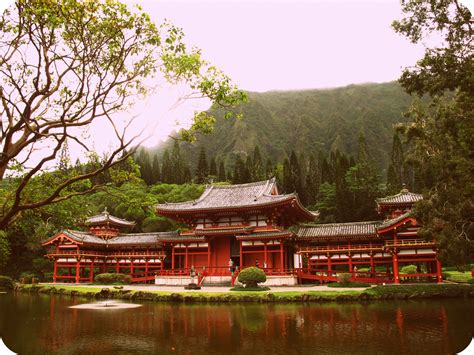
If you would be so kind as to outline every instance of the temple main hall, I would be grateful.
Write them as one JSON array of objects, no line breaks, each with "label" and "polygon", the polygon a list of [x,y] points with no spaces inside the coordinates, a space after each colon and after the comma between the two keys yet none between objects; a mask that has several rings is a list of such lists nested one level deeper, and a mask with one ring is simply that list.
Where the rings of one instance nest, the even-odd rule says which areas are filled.
[{"label": "temple main hall", "polygon": [[[411,213],[412,206],[423,197],[403,189],[399,194],[376,200],[381,219],[377,221],[327,224],[317,224],[318,213],[306,210],[296,194],[280,194],[274,178],[265,181],[235,185],[209,185],[197,200],[178,203],[166,203],[155,206],[156,213],[186,225],[188,229],[178,232],[130,233],[135,223],[112,216],[106,211],[85,221],[88,231],[63,230],[42,243],[48,250],[46,256],[54,262],[54,282],[92,282],[95,274],[105,272],[129,273],[135,283],[154,283],[158,285],[187,285],[192,274],[201,285],[216,285],[233,284],[240,270],[250,266],[261,267],[267,275],[267,285],[294,285],[300,283],[320,283],[338,281],[338,273],[347,272],[352,274],[352,280],[374,283],[398,283],[414,279],[441,283],[441,268],[436,242],[424,240],[418,236],[419,224]],[[416,274],[407,275],[400,272],[402,265],[414,264],[418,266]]]}]

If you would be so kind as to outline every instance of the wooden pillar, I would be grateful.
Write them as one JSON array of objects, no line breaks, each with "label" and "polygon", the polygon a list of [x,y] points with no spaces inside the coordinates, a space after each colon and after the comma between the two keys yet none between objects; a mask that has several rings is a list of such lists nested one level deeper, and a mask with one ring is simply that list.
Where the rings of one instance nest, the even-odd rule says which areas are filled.
[{"label": "wooden pillar", "polygon": [[442,277],[442,269],[440,260],[437,257],[436,259],[436,265],[437,281],[438,283],[442,283],[443,282]]},{"label": "wooden pillar", "polygon": [[352,273],[353,273],[352,255],[352,253],[350,252],[348,253],[349,263],[349,272]]},{"label": "wooden pillar", "polygon": [[57,275],[57,260],[55,257],[54,261],[54,265],[53,278],[53,283],[56,283]]},{"label": "wooden pillar", "polygon": [[134,268],[133,260],[131,257],[130,259],[130,276],[131,274],[133,278]]},{"label": "wooden pillar", "polygon": [[80,281],[80,259],[77,259],[76,263],[76,267],[75,282],[77,285]]},{"label": "wooden pillar", "polygon": [[185,268],[187,271],[188,267],[188,244],[186,244],[185,251]]},{"label": "wooden pillar", "polygon": [[268,265],[267,256],[267,241],[265,241],[264,244],[264,261],[265,265]]},{"label": "wooden pillar", "polygon": [[174,248],[174,244],[171,244],[172,250],[172,254],[171,267],[173,271],[175,268],[175,261]]},{"label": "wooden pillar", "polygon": [[370,254],[370,259],[371,273],[371,277],[375,277],[375,267],[373,253],[372,251]]},{"label": "wooden pillar", "polygon": [[148,274],[149,266],[149,260],[147,257],[145,260],[145,276],[149,275]]},{"label": "wooden pillar", "polygon": [[240,263],[239,270],[242,270],[243,266],[243,251],[242,240],[239,241],[240,247]]},{"label": "wooden pillar", "polygon": [[90,270],[90,283],[93,283],[94,277],[94,260],[93,258],[91,263]]},{"label": "wooden pillar", "polygon": [[208,242],[207,259],[207,267],[210,268],[211,264],[211,241],[209,238]]},{"label": "wooden pillar", "polygon": [[394,282],[395,284],[399,284],[400,282],[399,278],[398,261],[398,256],[396,252],[394,251],[392,258],[393,260],[393,268]]},{"label": "wooden pillar", "polygon": [[283,241],[280,241],[280,271],[283,272],[284,270],[284,256]]},{"label": "wooden pillar", "polygon": [[330,255],[328,252],[327,256],[327,260],[328,272],[330,273],[332,270],[332,268]]}]

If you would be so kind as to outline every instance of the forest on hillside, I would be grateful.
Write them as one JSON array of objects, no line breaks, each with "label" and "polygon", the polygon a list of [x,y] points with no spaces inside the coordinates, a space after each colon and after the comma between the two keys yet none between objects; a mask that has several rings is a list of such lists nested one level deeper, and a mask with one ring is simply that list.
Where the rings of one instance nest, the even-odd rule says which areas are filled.
[{"label": "forest on hillside", "polygon": [[[357,153],[359,135],[365,135],[368,152],[372,156],[378,170],[383,173],[387,170],[390,159],[392,137],[394,132],[394,125],[408,120],[403,114],[408,111],[412,98],[406,94],[397,82],[390,83],[353,85],[338,88],[296,91],[278,91],[262,93],[248,93],[249,101],[238,108],[243,118],[238,120],[218,119],[212,134],[199,136],[196,143],[191,144],[183,142],[181,146],[189,161],[192,170],[196,167],[201,147],[205,148],[208,155],[224,162],[227,169],[233,169],[238,156],[245,160],[248,155],[253,153],[254,147],[258,145],[262,159],[277,162],[283,161],[284,157],[289,157],[292,151],[305,155],[316,154],[320,151],[327,155],[337,150],[346,155],[355,157]],[[171,151],[174,143],[173,139],[147,151],[152,155],[157,154],[160,159],[166,150]],[[222,118],[224,113],[219,110],[210,111]]]}]

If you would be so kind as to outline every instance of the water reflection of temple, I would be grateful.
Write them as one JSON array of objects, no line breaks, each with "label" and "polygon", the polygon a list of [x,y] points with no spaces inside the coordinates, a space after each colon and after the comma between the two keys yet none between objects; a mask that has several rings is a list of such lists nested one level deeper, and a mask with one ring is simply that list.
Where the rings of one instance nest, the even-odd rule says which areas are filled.
[{"label": "water reflection of temple", "polygon": [[[384,219],[379,221],[327,224],[304,224],[314,221],[318,215],[305,209],[300,202],[296,194],[279,194],[275,179],[266,181],[237,185],[209,185],[198,200],[179,203],[167,203],[156,206],[156,213],[186,224],[190,229],[179,232],[145,233],[125,233],[126,228],[133,228],[133,223],[110,215],[107,211],[86,221],[89,232],[64,230],[42,243],[50,248],[47,256],[54,261],[54,281],[92,282],[94,273],[108,271],[127,273],[131,275],[135,283],[152,281],[158,284],[188,284],[191,267],[195,269],[199,282],[207,283],[220,282],[233,282],[238,270],[250,266],[259,266],[266,272],[269,285],[293,284],[307,280],[325,282],[338,280],[337,272],[350,272],[353,280],[377,283],[398,283],[405,279],[441,282],[441,265],[438,259],[437,245],[418,236],[419,224],[411,213],[412,206],[423,197],[404,189],[396,195],[377,200],[378,211]],[[400,274],[399,269],[404,264],[415,264],[419,267],[415,274]]]},{"label": "water reflection of temple", "polygon": [[[220,305],[144,304],[141,308],[116,312],[102,312],[68,309],[66,301],[55,299],[51,312],[55,314],[53,320],[39,317],[42,323],[34,337],[41,340],[41,345],[47,353],[94,353],[98,351],[105,353],[114,353],[133,349],[138,353],[172,353],[174,348],[177,353],[235,353],[283,353],[295,348],[295,343],[301,353],[313,353],[321,351],[327,353],[353,352],[358,353],[406,353],[415,349],[423,349],[422,353],[452,353],[457,343],[452,337],[462,324],[462,320],[456,320],[456,306],[452,303],[445,306],[440,303],[418,302],[354,304],[268,305],[251,304],[235,305]],[[470,329],[464,329],[467,337]],[[447,331],[450,326],[451,334]]]}]

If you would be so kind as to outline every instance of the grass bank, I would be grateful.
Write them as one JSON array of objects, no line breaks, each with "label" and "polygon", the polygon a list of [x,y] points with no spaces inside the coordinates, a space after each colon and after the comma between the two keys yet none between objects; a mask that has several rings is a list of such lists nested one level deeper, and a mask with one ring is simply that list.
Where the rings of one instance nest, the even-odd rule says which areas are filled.
[{"label": "grass bank", "polygon": [[127,290],[118,290],[110,287],[100,287],[94,288],[90,287],[70,286],[26,285],[15,285],[15,291],[43,294],[60,295],[101,299],[107,299],[142,300],[164,302],[259,302],[263,303],[270,302],[307,302],[362,301],[404,299],[452,298],[459,297],[474,297],[474,285],[444,284],[442,285],[394,285],[378,286],[363,290],[337,291],[299,291],[281,292],[274,290],[259,292],[246,292],[232,291],[219,293],[215,292],[178,292],[156,291],[151,292]]}]

